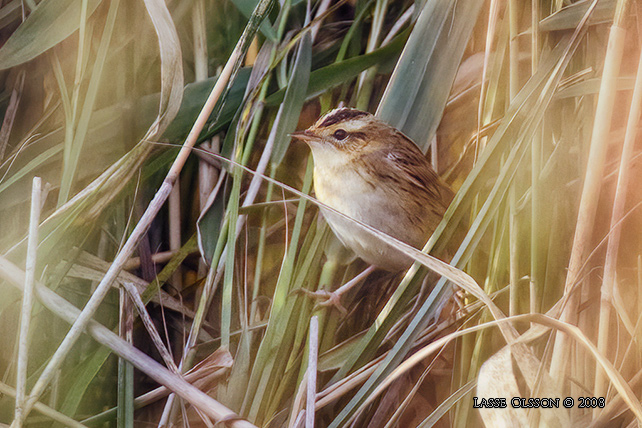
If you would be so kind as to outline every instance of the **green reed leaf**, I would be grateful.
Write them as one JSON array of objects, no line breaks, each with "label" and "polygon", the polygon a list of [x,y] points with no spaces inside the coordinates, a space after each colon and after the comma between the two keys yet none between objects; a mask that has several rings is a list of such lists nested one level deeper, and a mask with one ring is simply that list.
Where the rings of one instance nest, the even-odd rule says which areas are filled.
[{"label": "green reed leaf", "polygon": [[[0,49],[0,69],[6,69],[19,65],[36,57],[59,43],[79,29],[82,4],[79,0],[44,0],[24,21]],[[103,0],[87,0],[87,16],[91,15]]]},{"label": "green reed leaf", "polygon": [[279,109],[273,126],[276,127],[274,131],[274,145],[272,155],[272,164],[276,166],[282,161],[290,142],[290,135],[296,128],[306,96],[310,74],[312,48],[312,44],[310,34],[306,32],[298,46],[288,86],[286,88],[284,99]]},{"label": "green reed leaf", "polygon": [[377,110],[377,114],[382,120],[403,131],[424,150],[433,137],[440,121],[460,62],[483,3],[476,0],[463,0],[455,2],[447,0],[427,0],[399,60]]}]

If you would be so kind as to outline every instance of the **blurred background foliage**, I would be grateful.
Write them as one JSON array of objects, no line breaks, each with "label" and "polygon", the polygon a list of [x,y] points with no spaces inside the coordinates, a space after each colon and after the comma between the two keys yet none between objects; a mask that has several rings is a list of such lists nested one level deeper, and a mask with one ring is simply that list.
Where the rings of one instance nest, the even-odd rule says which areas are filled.
[{"label": "blurred background foliage", "polygon": [[[258,427],[303,426],[310,317],[319,316],[316,426],[410,427],[477,426],[483,422],[471,406],[477,384],[511,385],[519,383],[520,373],[478,378],[482,364],[506,344],[497,328],[486,326],[455,339],[456,331],[493,320],[483,304],[469,294],[448,305],[452,285],[418,265],[400,275],[375,271],[342,302],[347,311],[318,306],[299,289],[332,291],[368,267],[347,253],[323,221],[311,196],[312,162],[307,148],[288,137],[341,103],[373,112],[411,137],[458,194],[425,249],[469,274],[508,316],[541,312],[578,326],[586,339],[595,344],[640,400],[640,323],[642,300],[641,239],[639,142],[623,151],[642,39],[639,3],[620,0],[456,0],[311,0],[276,1],[247,51],[243,65],[219,101],[181,175],[175,189],[94,318],[160,362],[161,354],[119,283],[136,284],[166,348],[184,373],[195,366],[198,387]],[[119,1],[115,0],[2,0],[0,4],[0,246],[1,257],[24,269],[32,177],[46,181],[35,278],[80,308],[84,305],[156,192],[246,26],[256,0]],[[145,372],[132,367],[86,335],[76,344],[40,402],[88,426],[208,426],[208,419],[184,399],[133,400],[158,386]],[[530,341],[530,351],[558,385],[530,396],[605,396],[608,407],[594,411],[575,408],[558,417],[582,426],[627,426],[634,421],[633,406],[601,376],[595,358],[574,343],[565,349],[548,330]],[[0,423],[12,423],[21,294],[9,285],[0,282],[1,374]],[[27,386],[31,387],[68,329],[68,323],[36,303],[31,324]],[[613,87],[612,103],[599,110],[611,24],[624,31]],[[599,177],[593,218],[582,217],[581,198],[592,173]],[[60,419],[34,410],[24,423],[29,426],[61,426]],[[597,163],[590,160],[599,121],[606,121],[603,154]],[[578,268],[569,268],[579,229],[588,230]],[[154,22],[153,4],[168,8],[172,23]],[[624,218],[612,214],[623,181]],[[529,330],[529,322],[515,323],[518,333]],[[418,350],[427,355],[404,366]],[[534,410],[527,420],[536,424],[540,415]],[[555,350],[568,349],[561,364]],[[524,415],[503,415],[513,423]],[[617,226],[624,232],[611,244]],[[559,307],[571,295],[566,312]]]}]

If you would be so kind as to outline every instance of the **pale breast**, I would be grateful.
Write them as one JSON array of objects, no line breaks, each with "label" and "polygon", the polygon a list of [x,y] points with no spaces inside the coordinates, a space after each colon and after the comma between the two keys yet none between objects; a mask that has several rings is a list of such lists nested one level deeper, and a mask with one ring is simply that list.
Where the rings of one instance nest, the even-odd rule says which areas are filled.
[{"label": "pale breast", "polygon": [[[415,247],[421,247],[427,237],[423,237],[423,231],[411,223],[401,207],[390,198],[352,171],[321,174],[315,171],[314,181],[317,198],[324,203],[341,212]],[[340,240],[360,257],[370,263],[388,270],[401,270],[411,265],[411,259],[384,243],[366,231],[360,229],[348,220],[331,212],[322,209],[323,214],[331,228]]]}]

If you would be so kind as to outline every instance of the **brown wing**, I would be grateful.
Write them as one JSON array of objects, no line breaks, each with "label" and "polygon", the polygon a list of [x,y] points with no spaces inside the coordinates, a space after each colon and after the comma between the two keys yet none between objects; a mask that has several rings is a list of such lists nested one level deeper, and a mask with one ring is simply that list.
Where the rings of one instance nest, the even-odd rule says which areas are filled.
[{"label": "brown wing", "polygon": [[386,175],[396,176],[400,190],[413,193],[423,193],[427,202],[437,206],[442,215],[453,197],[453,192],[434,170],[421,151],[410,139],[400,132],[395,132],[396,143],[381,151],[379,155],[386,158],[384,164],[390,170]]}]

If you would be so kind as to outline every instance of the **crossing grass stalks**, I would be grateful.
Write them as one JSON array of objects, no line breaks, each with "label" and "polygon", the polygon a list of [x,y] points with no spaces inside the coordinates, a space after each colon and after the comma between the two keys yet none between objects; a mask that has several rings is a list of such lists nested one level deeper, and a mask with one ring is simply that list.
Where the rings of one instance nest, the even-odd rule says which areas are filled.
[{"label": "crossing grass stalks", "polygon": [[[0,2],[0,114],[0,294],[0,374],[0,423],[16,426],[208,426],[225,419],[232,426],[284,427],[315,426],[421,427],[495,424],[627,426],[642,418],[639,340],[642,279],[641,203],[638,128],[642,5],[624,0],[529,1],[427,0],[265,1],[217,0],[124,2],[116,0],[47,0],[24,2]],[[417,261],[408,271],[395,276],[376,270],[342,302],[347,312],[317,305],[300,290],[336,290],[369,267],[348,253],[322,220],[312,187],[312,160],[307,149],[288,137],[340,103],[367,109],[412,137],[457,195],[421,253],[372,228],[354,223]],[[603,398],[594,408],[475,410],[472,397],[505,396]],[[27,257],[31,181],[41,176],[44,186],[38,252]],[[36,299],[28,330],[19,328],[26,267],[35,260]],[[24,414],[14,417],[16,385]],[[316,396],[308,397],[308,379],[315,378]],[[461,311],[451,297],[458,290]],[[441,261],[426,254],[453,256]],[[175,178],[177,186],[164,206]]]}]

